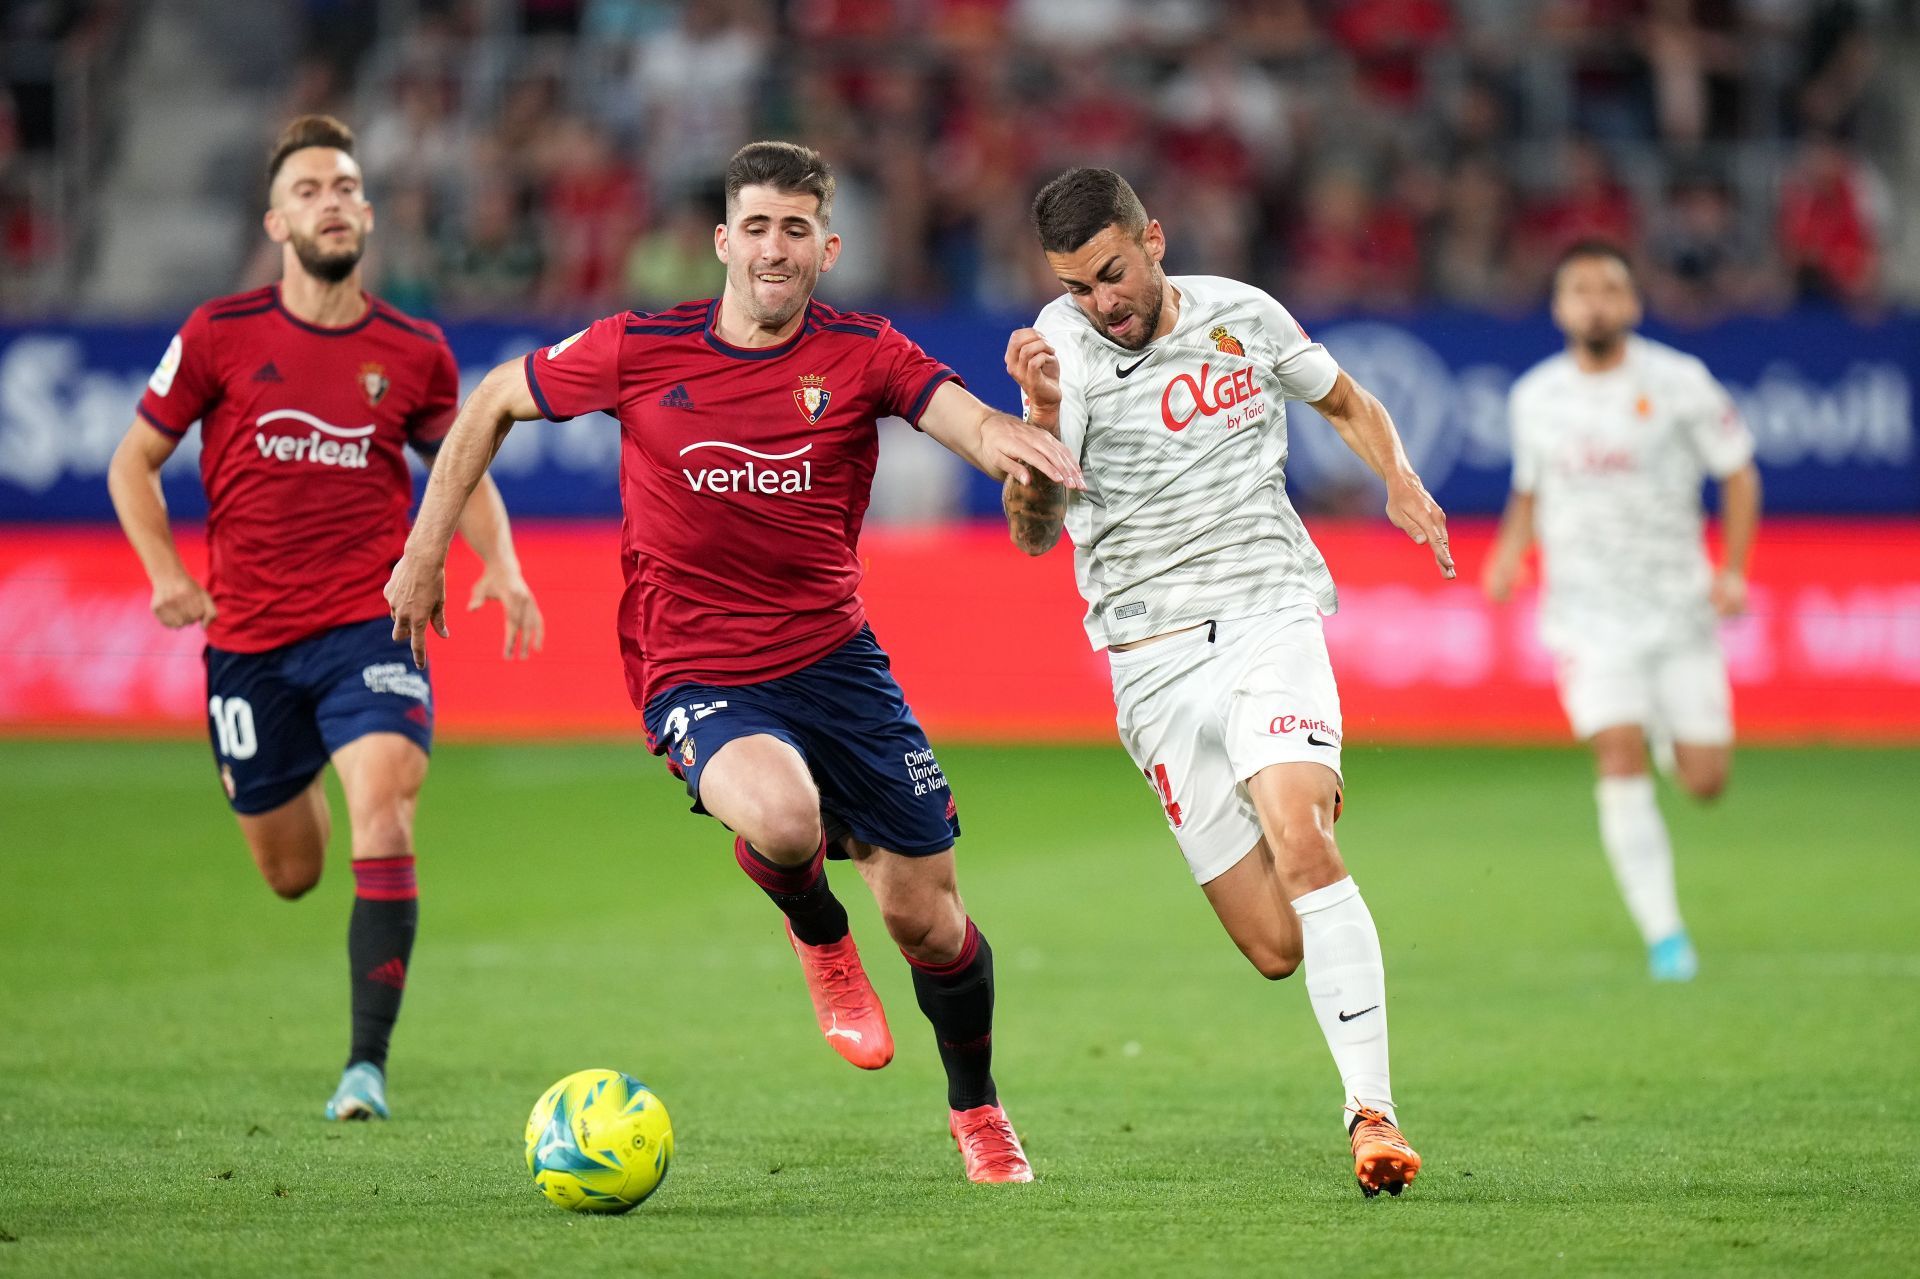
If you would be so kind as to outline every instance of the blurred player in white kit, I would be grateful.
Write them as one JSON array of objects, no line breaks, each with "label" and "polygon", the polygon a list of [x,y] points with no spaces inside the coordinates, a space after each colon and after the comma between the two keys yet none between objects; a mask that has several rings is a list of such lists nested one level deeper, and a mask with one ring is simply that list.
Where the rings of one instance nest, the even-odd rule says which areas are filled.
[{"label": "blurred player in white kit", "polygon": [[1046,481],[1007,484],[1003,497],[1015,544],[1037,556],[1069,533],[1092,646],[1109,650],[1121,739],[1158,798],[1190,869],[1231,938],[1264,976],[1283,979],[1304,962],[1308,997],[1343,1081],[1343,1119],[1362,1192],[1400,1194],[1421,1165],[1398,1127],[1389,1078],[1385,977],[1378,932],[1332,836],[1342,797],[1340,706],[1320,620],[1337,606],[1332,577],[1285,493],[1286,399],[1309,401],[1387,485],[1387,515],[1453,577],[1443,514],[1412,469],[1388,413],[1267,293],[1228,278],[1164,274],[1165,235],[1118,173],[1089,167],[1063,173],[1035,198],[1032,221],[1064,294],[1009,340],[1007,367],[1021,385],[1032,423],[1057,434],[1084,470],[1085,493]]},{"label": "blurred player in white kit", "polygon": [[[1541,636],[1555,659],[1558,690],[1575,735],[1593,745],[1601,842],[1646,948],[1655,980],[1690,981],[1699,965],[1677,901],[1672,850],[1649,768],[1649,743],[1686,792],[1705,801],[1719,796],[1729,780],[1733,737],[1731,692],[1715,624],[1745,610],[1747,565],[1759,524],[1761,489],[1752,440],[1730,397],[1699,360],[1635,333],[1642,311],[1628,261],[1612,246],[1586,242],[1567,251],[1554,277],[1553,316],[1568,346],[1521,376],[1512,389],[1513,489],[1482,584],[1496,603],[1510,598],[1528,548],[1537,537],[1542,555]],[[1722,563],[1716,571],[1703,549],[1702,486],[1708,476],[1718,482],[1723,540]]]}]

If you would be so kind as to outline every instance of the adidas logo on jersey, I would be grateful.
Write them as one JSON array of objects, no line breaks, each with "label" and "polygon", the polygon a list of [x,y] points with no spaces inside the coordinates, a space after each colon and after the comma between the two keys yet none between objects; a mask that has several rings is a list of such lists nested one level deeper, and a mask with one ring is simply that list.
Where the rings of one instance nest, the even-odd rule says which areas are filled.
[{"label": "adidas logo on jersey", "polygon": [[284,379],[278,370],[274,361],[270,360],[253,375],[251,380],[256,383],[282,383]]},{"label": "adidas logo on jersey", "polygon": [[692,398],[682,383],[677,385],[658,401],[659,407],[692,410],[695,406]]}]

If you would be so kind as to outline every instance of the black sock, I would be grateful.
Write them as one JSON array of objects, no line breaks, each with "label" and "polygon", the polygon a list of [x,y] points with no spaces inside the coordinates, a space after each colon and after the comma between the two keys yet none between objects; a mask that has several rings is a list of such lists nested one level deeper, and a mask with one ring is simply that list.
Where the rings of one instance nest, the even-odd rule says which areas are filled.
[{"label": "black sock", "polygon": [[825,840],[809,862],[787,867],[770,861],[755,850],[742,838],[735,838],[736,861],[747,874],[785,914],[797,939],[806,945],[821,946],[846,938],[851,928],[844,908],[831,891],[824,871]]},{"label": "black sock", "polygon": [[399,1011],[418,920],[418,896],[413,857],[355,860],[352,865],[356,883],[356,895],[350,920],[348,943],[351,979],[352,1041],[348,1065],[365,1060],[384,1070],[390,1036]]},{"label": "black sock", "polygon": [[908,957],[917,1002],[934,1029],[939,1053],[948,1077],[949,1105],[954,1110],[967,1110],[998,1101],[991,1070],[994,991],[991,947],[969,918],[960,955],[946,965],[927,965]]}]

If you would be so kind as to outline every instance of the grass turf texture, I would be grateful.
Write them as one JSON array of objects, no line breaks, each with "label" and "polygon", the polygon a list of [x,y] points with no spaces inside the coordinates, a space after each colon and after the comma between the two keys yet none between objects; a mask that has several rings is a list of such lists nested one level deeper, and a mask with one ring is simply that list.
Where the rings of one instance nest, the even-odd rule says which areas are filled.
[{"label": "grass turf texture", "polygon": [[[878,1076],[851,1071],[820,1041],[775,912],[733,867],[722,831],[692,816],[657,764],[628,746],[443,747],[419,816],[424,922],[391,1071],[392,1123],[335,1127],[319,1119],[346,1046],[346,841],[336,799],[335,859],[320,889],[296,905],[273,900],[250,867],[200,744],[0,744],[0,1085],[0,1274],[737,1275],[1736,1273],[1911,1273],[1916,1258],[1920,940],[1914,917],[1915,755],[1901,752],[1747,750],[1718,812],[1664,796],[1704,975],[1691,987],[1653,987],[1597,845],[1586,761],[1574,751],[1351,750],[1342,843],[1380,924],[1388,958],[1396,1090],[1426,1169],[1404,1199],[1360,1199],[1335,1119],[1339,1086],[1298,982],[1267,984],[1232,950],[1185,873],[1147,789],[1117,749],[944,750],[963,813],[962,890],[995,945],[1001,991],[996,1074],[1042,1180],[1032,1187],[968,1187],[948,1141],[938,1063],[906,977],[852,871],[835,872],[902,1051]],[[655,1200],[624,1219],[576,1218],[541,1201],[522,1165],[521,1124],[539,1092],[570,1070],[605,1064],[639,1074],[665,1098],[675,1119],[679,1161]]]}]

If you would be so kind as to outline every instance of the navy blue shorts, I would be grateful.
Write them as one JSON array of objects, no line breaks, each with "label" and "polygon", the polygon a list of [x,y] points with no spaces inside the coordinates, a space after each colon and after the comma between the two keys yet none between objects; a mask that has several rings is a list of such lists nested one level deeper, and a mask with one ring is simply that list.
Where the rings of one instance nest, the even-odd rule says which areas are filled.
[{"label": "navy blue shorts", "polygon": [[380,618],[336,627],[282,647],[258,653],[238,653],[206,647],[209,733],[230,805],[239,814],[259,814],[281,806],[304,790],[337,750],[369,732],[399,732],[430,753],[432,736],[432,701],[428,672],[415,668],[408,642],[392,640],[392,621]]},{"label": "navy blue shorts", "polygon": [[833,855],[845,856],[835,845],[844,836],[909,856],[931,855],[949,849],[961,832],[951,789],[891,670],[889,659],[865,626],[841,647],[794,673],[761,683],[726,686],[681,682],[657,694],[643,711],[650,745],[685,782],[696,812],[706,813],[699,801],[699,782],[706,763],[727,741],[763,733],[788,743],[804,758],[820,793],[823,823]]}]

